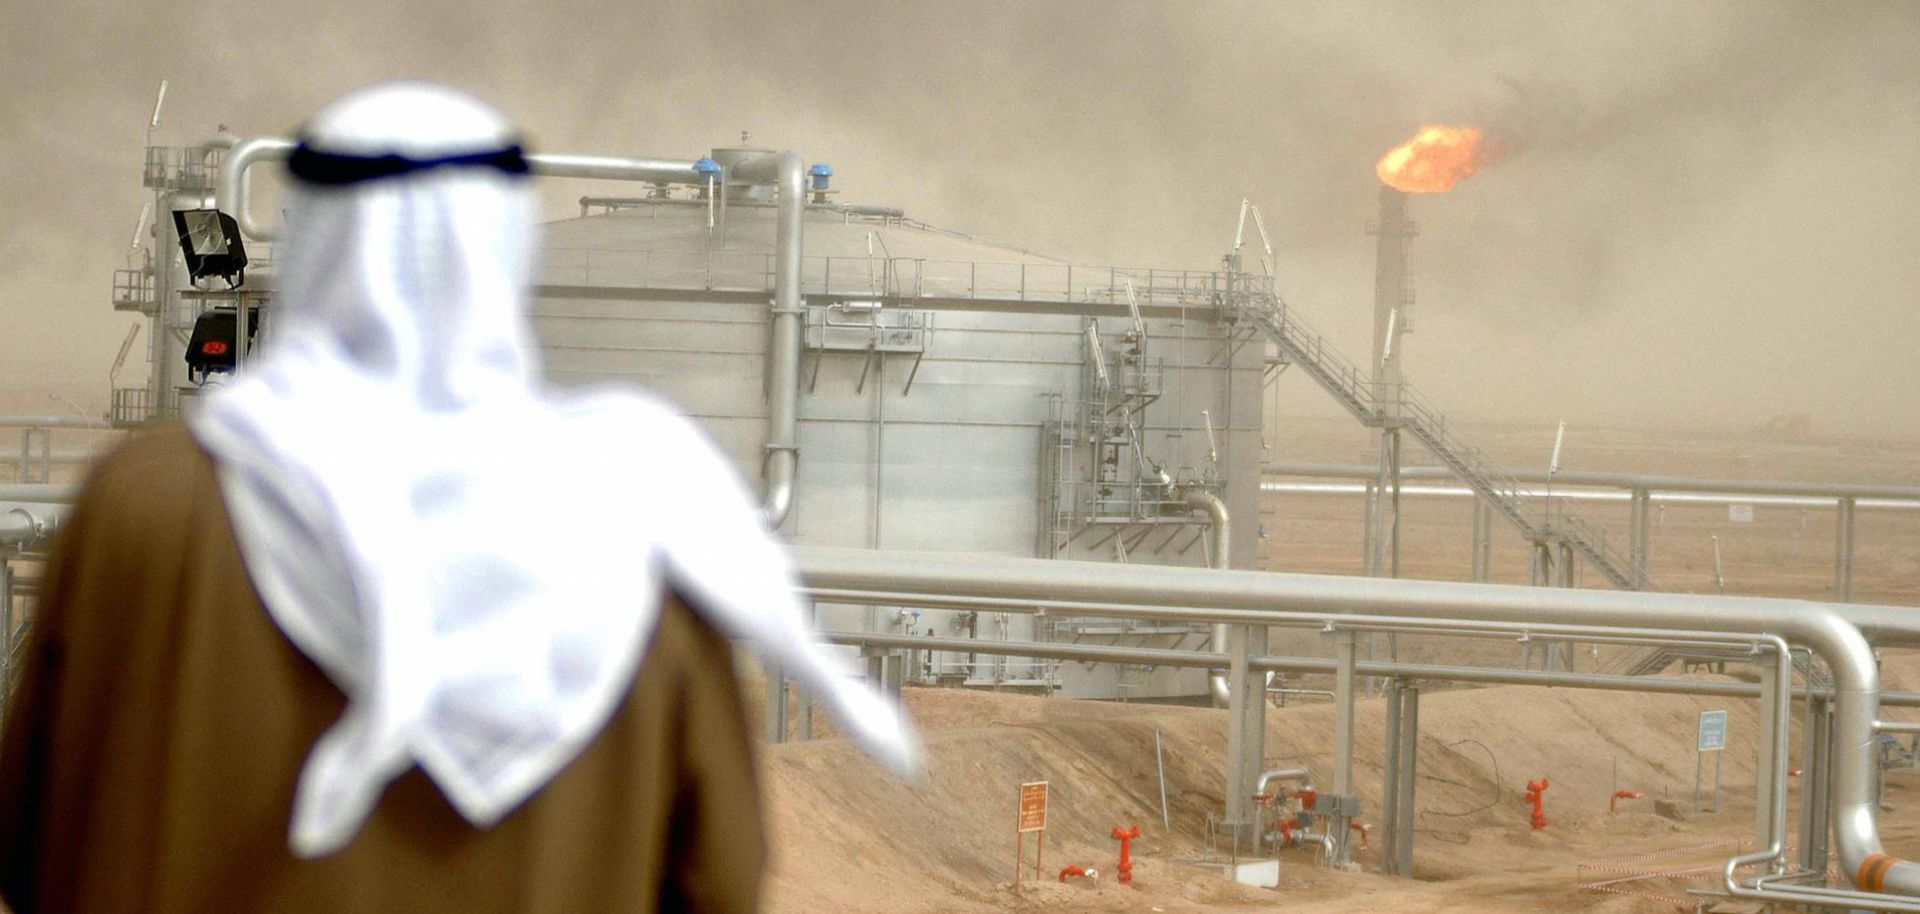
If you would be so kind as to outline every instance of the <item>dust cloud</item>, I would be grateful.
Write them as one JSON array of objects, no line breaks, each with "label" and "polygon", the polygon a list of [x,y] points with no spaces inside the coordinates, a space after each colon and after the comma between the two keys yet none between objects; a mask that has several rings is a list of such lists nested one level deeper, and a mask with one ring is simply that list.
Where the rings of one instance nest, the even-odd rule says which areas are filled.
[{"label": "dust cloud", "polygon": [[[1920,6],[1906,4],[1220,3],[575,3],[524,11],[464,3],[5,3],[0,15],[0,143],[8,166],[0,170],[0,406],[44,408],[50,391],[103,407],[107,368],[132,316],[111,312],[107,288],[141,208],[141,149],[157,83],[172,81],[158,144],[198,143],[223,123],[242,135],[288,132],[303,114],[355,85],[404,75],[455,83],[505,108],[541,150],[686,156],[751,137],[835,164],[845,199],[904,206],[917,218],[1089,261],[1206,269],[1229,243],[1239,198],[1252,197],[1275,232],[1284,287],[1294,305],[1356,353],[1368,337],[1375,158],[1428,121],[1480,124],[1505,148],[1501,162],[1446,194],[1415,198],[1417,329],[1406,350],[1411,376],[1457,416],[1492,420],[1664,426],[1752,424],[1779,413],[1813,413],[1820,434],[1920,436],[1920,328],[1914,290],[1920,287]],[[1310,415],[1334,409],[1296,377],[1285,381],[1288,407]],[[548,215],[564,217],[590,185],[547,188]]]}]

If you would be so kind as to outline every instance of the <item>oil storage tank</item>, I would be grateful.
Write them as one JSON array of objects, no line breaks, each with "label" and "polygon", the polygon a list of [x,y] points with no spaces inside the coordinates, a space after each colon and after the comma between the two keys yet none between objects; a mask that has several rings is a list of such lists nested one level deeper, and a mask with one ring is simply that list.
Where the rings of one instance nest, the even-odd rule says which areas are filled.
[{"label": "oil storage tank", "polygon": [[[813,166],[802,223],[802,329],[794,501],[781,530],[795,544],[951,551],[1187,565],[1218,564],[1215,519],[1230,515],[1230,564],[1248,568],[1254,552],[1265,340],[1233,321],[1222,295],[1247,277],[1232,271],[1170,271],[1089,265],[928,226],[892,208],[835,203],[831,168]],[[718,179],[703,187],[655,185],[639,196],[582,198],[580,216],[545,225],[534,322],[550,380],[559,385],[637,384],[672,400],[702,423],[752,481],[759,481],[768,444],[777,188]],[[823,628],[981,638],[1061,640],[1188,648],[1205,646],[1212,634],[1202,627],[1019,612],[985,613],[824,605],[818,608]],[[918,651],[903,656],[905,678],[922,683],[1036,690],[1083,697],[1200,697],[1207,693],[1206,673]],[[761,150],[716,149],[708,159],[718,173]]]}]

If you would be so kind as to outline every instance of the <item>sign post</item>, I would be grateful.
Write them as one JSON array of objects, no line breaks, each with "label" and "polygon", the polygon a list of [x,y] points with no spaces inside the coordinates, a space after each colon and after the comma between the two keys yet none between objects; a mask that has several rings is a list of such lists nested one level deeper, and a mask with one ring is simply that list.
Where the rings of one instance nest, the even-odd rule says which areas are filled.
[{"label": "sign post", "polygon": [[1727,741],[1728,711],[1722,710],[1701,712],[1699,721],[1697,738],[1696,773],[1693,801],[1693,807],[1697,812],[1701,807],[1702,779],[1705,753],[1715,753],[1715,778],[1709,811],[1718,812],[1723,768],[1724,751]]},{"label": "sign post", "polygon": [[1040,879],[1048,803],[1048,781],[1021,783],[1019,791],[1016,820],[1016,864],[1014,890],[1018,890],[1024,864],[1024,835],[1029,832],[1036,833],[1035,879]]}]

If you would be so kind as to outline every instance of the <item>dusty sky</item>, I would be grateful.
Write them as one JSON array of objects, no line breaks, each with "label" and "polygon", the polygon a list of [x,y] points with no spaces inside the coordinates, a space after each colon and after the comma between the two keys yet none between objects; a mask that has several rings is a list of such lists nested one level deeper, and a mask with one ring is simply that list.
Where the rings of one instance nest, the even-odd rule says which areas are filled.
[{"label": "dusty sky", "polygon": [[[1508,148],[1504,160],[1448,194],[1415,199],[1417,330],[1406,351],[1411,377],[1456,416],[1521,422],[1729,426],[1781,413],[1813,412],[1819,432],[1920,438],[1920,3],[1117,3],[1061,2],[557,3],[537,11],[494,11],[470,2],[50,3],[0,0],[0,150],[0,388],[14,409],[50,390],[102,408],[107,368],[131,318],[109,309],[109,284],[145,198],[138,181],[146,121],[160,79],[172,81],[158,143],[198,142],[223,123],[240,133],[283,133],[330,97],[369,81],[412,75],[457,84],[503,107],[542,150],[692,157],[751,129],[756,145],[791,147],[836,166],[844,199],[898,205],[928,221],[1096,262],[1208,269],[1228,244],[1239,198],[1254,198],[1274,230],[1288,298],[1355,354],[1369,337],[1374,159],[1426,121],[1481,123]],[[1298,378],[1282,391],[1306,415],[1333,409]],[[550,188],[549,215],[566,216],[587,185]]]}]

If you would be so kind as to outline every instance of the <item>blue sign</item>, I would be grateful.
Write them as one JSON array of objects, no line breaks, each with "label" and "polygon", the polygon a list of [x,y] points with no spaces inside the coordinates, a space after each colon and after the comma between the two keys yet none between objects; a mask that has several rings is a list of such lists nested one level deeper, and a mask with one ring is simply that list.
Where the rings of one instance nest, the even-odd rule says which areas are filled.
[{"label": "blue sign", "polygon": [[1723,710],[1701,712],[1698,733],[1698,750],[1702,752],[1723,750],[1726,746],[1727,734],[1728,712]]}]

